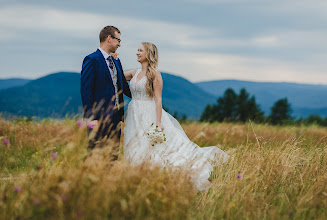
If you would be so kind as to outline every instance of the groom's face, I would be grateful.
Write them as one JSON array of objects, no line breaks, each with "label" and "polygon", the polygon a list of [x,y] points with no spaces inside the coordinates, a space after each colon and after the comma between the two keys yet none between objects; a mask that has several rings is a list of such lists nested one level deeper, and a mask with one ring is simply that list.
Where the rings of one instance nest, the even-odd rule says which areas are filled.
[{"label": "groom's face", "polygon": [[108,39],[110,47],[110,49],[112,53],[117,52],[115,51],[119,48],[117,47],[120,47],[120,34],[117,32],[115,32],[115,36],[108,36],[109,39]]}]

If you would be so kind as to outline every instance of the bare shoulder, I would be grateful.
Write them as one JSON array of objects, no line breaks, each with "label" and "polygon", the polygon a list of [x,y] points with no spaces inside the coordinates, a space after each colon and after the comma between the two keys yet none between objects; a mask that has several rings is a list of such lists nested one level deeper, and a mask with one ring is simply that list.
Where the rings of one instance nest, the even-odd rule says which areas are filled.
[{"label": "bare shoulder", "polygon": [[157,70],[156,69],[155,74],[156,78],[161,81],[162,81],[162,78],[161,73]]},{"label": "bare shoulder", "polygon": [[131,70],[131,73],[134,78],[135,73],[136,75],[137,69],[133,69],[135,70]]},{"label": "bare shoulder", "polygon": [[133,70],[130,70],[126,72],[131,76],[131,78],[134,77],[135,73],[136,73],[137,69]]},{"label": "bare shoulder", "polygon": [[155,77],[154,84],[156,88],[162,88],[163,84],[163,80],[161,74],[158,70],[156,70],[155,75]]}]

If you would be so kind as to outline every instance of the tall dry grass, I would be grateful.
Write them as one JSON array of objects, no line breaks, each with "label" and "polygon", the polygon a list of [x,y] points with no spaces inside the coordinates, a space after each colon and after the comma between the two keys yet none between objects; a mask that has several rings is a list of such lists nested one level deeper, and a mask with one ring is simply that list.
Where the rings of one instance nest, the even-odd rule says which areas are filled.
[{"label": "tall dry grass", "polygon": [[[193,123],[182,125],[190,139],[201,146],[218,145],[231,156],[225,164],[216,168],[212,174],[213,187],[206,191],[197,192],[182,171],[164,170],[159,168],[152,169],[146,164],[135,167],[128,166],[121,154],[117,162],[110,162],[110,146],[88,152],[86,128],[77,126],[75,120],[66,120],[57,121],[43,121],[39,124],[32,122],[15,122],[0,120],[0,196],[0,219],[7,219],[327,219],[327,160],[325,155],[327,151],[327,129],[316,127],[276,127],[260,124],[233,124],[221,123],[215,124]],[[9,139],[9,146],[2,143],[5,138]]]}]

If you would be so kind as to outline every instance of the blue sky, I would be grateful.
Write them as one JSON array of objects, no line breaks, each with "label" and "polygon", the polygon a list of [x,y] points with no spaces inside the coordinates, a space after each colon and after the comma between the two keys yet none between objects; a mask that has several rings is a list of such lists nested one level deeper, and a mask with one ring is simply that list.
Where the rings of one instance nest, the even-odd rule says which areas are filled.
[{"label": "blue sky", "polygon": [[226,79],[235,79],[255,81],[293,82],[304,83],[327,84],[327,1],[323,0],[276,0],[272,1],[252,0],[173,0],[160,1],[154,0],[120,1],[90,1],[80,0],[52,1],[38,0],[20,1],[14,0],[6,1],[0,0],[0,78],[10,78],[17,77],[34,79],[58,71],[80,71],[84,56],[96,50],[99,45],[98,38],[99,31],[106,25],[116,25],[121,31],[122,45],[118,52],[125,70],[139,68],[135,53],[141,41],[149,41],[155,43],[159,50],[159,70],[181,76],[193,82]]}]

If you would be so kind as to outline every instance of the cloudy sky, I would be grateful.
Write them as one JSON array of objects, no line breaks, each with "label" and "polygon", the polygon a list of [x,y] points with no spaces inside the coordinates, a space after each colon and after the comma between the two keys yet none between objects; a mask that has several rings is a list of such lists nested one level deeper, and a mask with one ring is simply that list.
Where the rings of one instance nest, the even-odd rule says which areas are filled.
[{"label": "cloudy sky", "polygon": [[34,79],[57,71],[80,71],[84,56],[96,50],[99,45],[98,36],[101,29],[107,25],[116,25],[121,31],[122,45],[118,52],[125,70],[139,68],[135,53],[142,40],[155,43],[159,50],[159,70],[181,76],[193,82],[212,80],[235,79],[254,81],[265,81],[327,84],[327,0],[167,0],[163,1],[155,0],[118,0],[114,1],[108,0],[89,1],[83,0],[0,0],[0,79],[17,77]]}]

